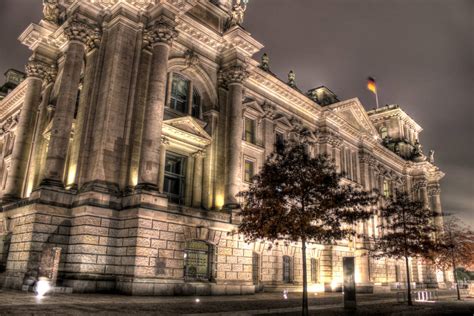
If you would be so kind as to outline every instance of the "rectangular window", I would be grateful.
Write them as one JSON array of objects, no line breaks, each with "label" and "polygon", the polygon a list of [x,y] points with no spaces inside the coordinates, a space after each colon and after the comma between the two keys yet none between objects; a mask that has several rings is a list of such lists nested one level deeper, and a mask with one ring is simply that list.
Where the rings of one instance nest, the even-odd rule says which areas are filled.
[{"label": "rectangular window", "polygon": [[244,125],[245,123],[245,131],[244,140],[250,143],[255,144],[256,140],[256,124],[255,120],[251,119],[246,117],[245,120]]},{"label": "rectangular window", "polygon": [[286,283],[291,283],[292,281],[292,269],[291,264],[292,266],[291,258],[288,256],[283,256],[283,282]]},{"label": "rectangular window", "polygon": [[252,179],[254,175],[254,162],[249,160],[245,160],[244,180],[244,181],[249,183],[252,182]]},{"label": "rectangular window", "polygon": [[171,153],[167,153],[166,156],[165,166],[164,187],[163,185],[164,191],[168,196],[170,201],[181,204],[184,200],[185,175],[186,163],[186,157]]},{"label": "rectangular window", "polygon": [[183,113],[187,113],[188,103],[189,88],[190,84],[189,80],[188,80],[181,76],[177,74],[173,74],[172,78],[171,91],[170,108]]},{"label": "rectangular window", "polygon": [[319,262],[317,259],[313,258],[311,258],[311,279],[312,283],[318,283],[319,269]]},{"label": "rectangular window", "polygon": [[275,137],[275,151],[281,150],[283,146],[285,141],[284,134],[279,132],[276,132]]},{"label": "rectangular window", "polygon": [[260,255],[254,252],[253,254],[252,263],[252,271],[253,283],[254,285],[258,285],[259,283],[259,279],[260,261]]},{"label": "rectangular window", "polygon": [[211,261],[210,259],[212,254],[210,246],[204,242],[200,241],[191,241],[186,243],[185,256],[185,269],[184,273],[186,278],[189,279],[206,281],[210,280],[211,276]]}]

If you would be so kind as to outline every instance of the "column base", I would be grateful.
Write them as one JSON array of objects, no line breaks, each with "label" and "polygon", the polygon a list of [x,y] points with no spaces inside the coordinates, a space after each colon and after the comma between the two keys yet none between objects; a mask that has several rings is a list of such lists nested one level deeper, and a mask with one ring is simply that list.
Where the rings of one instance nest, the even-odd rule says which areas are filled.
[{"label": "column base", "polygon": [[42,180],[39,186],[40,188],[43,187],[48,187],[59,188],[64,189],[65,187],[62,181],[55,179],[47,179],[47,178]]},{"label": "column base", "polygon": [[159,188],[157,185],[149,183],[140,183],[136,185],[134,189],[135,192],[141,191],[152,192],[159,192]]},{"label": "column base", "polygon": [[143,208],[157,210],[164,210],[168,209],[168,199],[167,195],[160,193],[156,190],[147,190],[142,187],[134,190],[127,195],[123,197],[122,202],[122,206],[124,209],[135,208]]},{"label": "column base", "polygon": [[21,200],[21,198],[17,196],[13,195],[9,195],[7,194],[3,196],[0,201],[0,204],[3,205],[14,203],[15,203]]}]

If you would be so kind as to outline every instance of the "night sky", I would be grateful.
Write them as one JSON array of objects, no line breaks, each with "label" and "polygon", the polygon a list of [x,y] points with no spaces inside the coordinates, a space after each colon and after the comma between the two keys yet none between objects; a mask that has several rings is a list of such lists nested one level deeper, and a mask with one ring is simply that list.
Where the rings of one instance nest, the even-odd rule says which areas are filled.
[{"label": "night sky", "polygon": [[[325,84],[342,99],[358,97],[369,110],[375,105],[373,95],[365,89],[367,75],[377,78],[381,105],[398,104],[424,128],[420,138],[426,154],[431,148],[436,150],[436,164],[447,174],[442,183],[442,199],[445,212],[455,213],[474,226],[474,109],[474,0],[250,0],[244,26],[259,41],[266,47],[262,50],[270,55],[272,71],[285,80],[290,69],[296,71],[298,87],[304,91]],[[22,69],[30,53],[16,39],[30,22],[38,22],[41,17],[41,0],[0,0],[0,73],[12,68]]]}]

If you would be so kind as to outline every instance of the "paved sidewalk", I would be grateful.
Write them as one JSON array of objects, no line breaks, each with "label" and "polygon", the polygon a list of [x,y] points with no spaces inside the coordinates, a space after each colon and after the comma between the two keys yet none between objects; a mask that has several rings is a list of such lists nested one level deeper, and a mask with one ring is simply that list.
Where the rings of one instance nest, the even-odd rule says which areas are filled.
[{"label": "paved sidewalk", "polygon": [[[135,297],[119,295],[85,294],[59,294],[52,296],[47,296],[40,300],[31,293],[8,291],[0,291],[0,315],[136,315],[280,315],[300,315],[301,294],[291,293],[286,301],[280,293],[265,293],[247,296],[195,297]],[[472,316],[474,312],[474,300],[469,300],[459,303],[453,301],[454,292],[444,292],[440,303],[419,304],[409,309],[404,305],[396,303],[396,293],[391,293],[370,295],[362,294],[358,296],[359,315],[390,315],[393,311],[398,315],[439,315],[435,312],[446,311],[448,312],[440,315],[467,315]],[[325,293],[311,296],[309,302],[312,313],[319,315],[346,315],[342,308],[342,293]]]}]

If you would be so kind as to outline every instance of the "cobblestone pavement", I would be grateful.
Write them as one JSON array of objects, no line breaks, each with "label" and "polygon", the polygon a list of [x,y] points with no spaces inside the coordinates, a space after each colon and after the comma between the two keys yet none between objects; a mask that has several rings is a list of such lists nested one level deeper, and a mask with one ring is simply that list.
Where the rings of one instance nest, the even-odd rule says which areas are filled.
[{"label": "cobblestone pavement", "polygon": [[[184,315],[188,314],[227,315],[298,315],[301,302],[300,294],[290,294],[286,300],[279,293],[265,293],[248,296],[200,297],[136,297],[117,295],[89,294],[58,294],[38,299],[31,293],[8,291],[0,291],[0,315],[136,315]],[[474,299],[467,299],[461,303],[454,302],[454,292],[444,292],[440,302],[434,303],[417,303],[415,307],[407,308],[404,304],[396,304],[396,293],[369,295],[358,295],[359,311],[357,315],[397,315],[474,315]],[[310,298],[310,308],[312,313],[316,315],[349,315],[342,310],[342,295],[337,293],[313,295]]]}]

